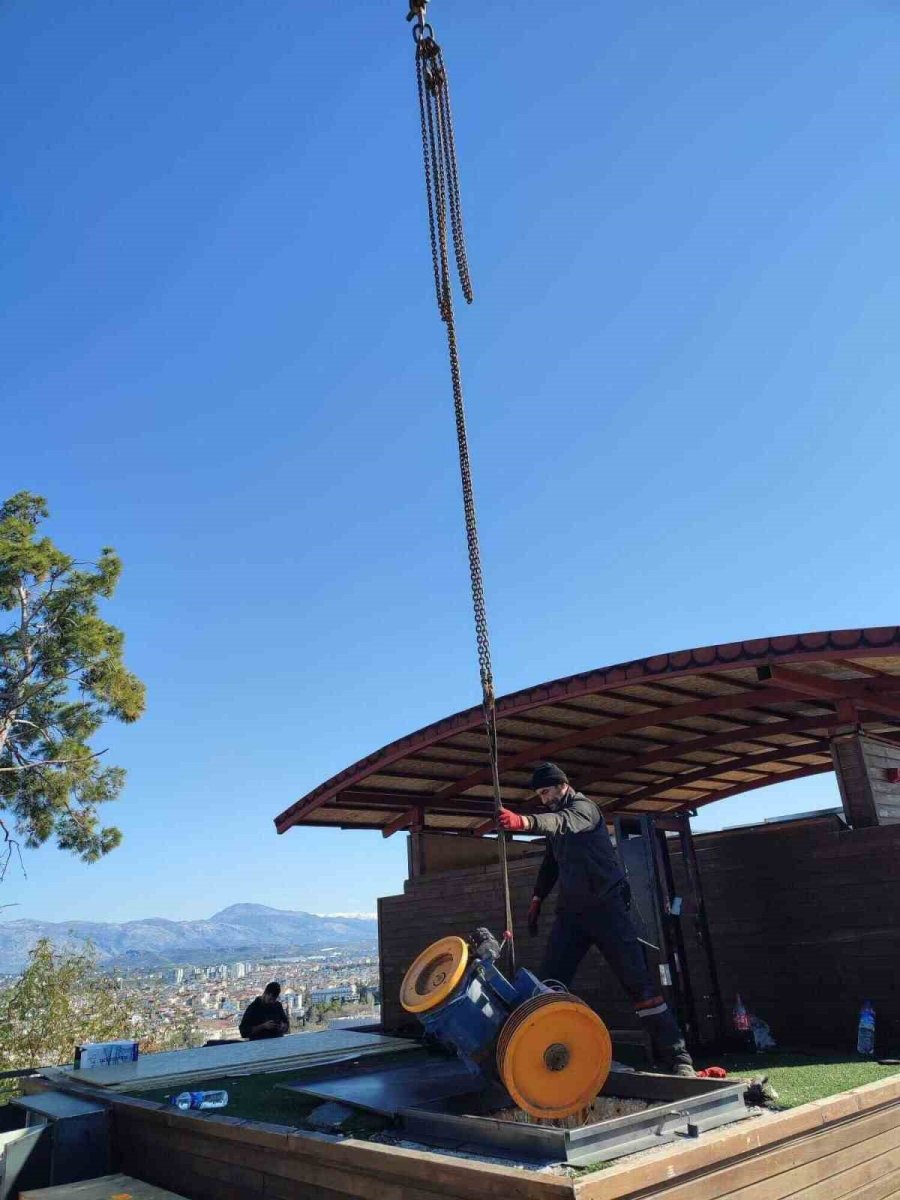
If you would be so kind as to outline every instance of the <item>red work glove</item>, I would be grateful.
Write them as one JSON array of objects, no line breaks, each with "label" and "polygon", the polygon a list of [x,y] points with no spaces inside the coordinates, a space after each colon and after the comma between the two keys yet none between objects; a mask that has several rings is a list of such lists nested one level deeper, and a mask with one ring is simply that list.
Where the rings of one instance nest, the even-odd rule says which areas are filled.
[{"label": "red work glove", "polygon": [[531,936],[536,936],[538,932],[539,917],[543,900],[537,896],[533,896],[528,909],[527,920],[528,931]]},{"label": "red work glove", "polygon": [[501,807],[499,813],[499,823],[502,829],[509,832],[520,832],[528,829],[530,824],[527,818],[508,809]]}]

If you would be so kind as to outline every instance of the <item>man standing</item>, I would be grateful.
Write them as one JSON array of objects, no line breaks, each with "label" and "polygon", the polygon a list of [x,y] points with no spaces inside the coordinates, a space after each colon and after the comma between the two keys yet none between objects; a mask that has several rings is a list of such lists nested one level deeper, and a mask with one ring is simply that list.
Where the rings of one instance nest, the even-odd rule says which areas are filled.
[{"label": "man standing", "polygon": [[271,982],[266,987],[263,994],[255,998],[247,1008],[240,1022],[239,1029],[242,1038],[256,1040],[283,1036],[289,1029],[289,1022],[279,998],[281,988],[279,982]]},{"label": "man standing", "polygon": [[560,891],[556,914],[539,977],[558,981],[569,989],[578,966],[592,944],[597,946],[633,1003],[642,1025],[649,1030],[657,1053],[667,1072],[682,1076],[694,1076],[693,1065],[678,1024],[651,975],[629,913],[630,891],[598,805],[572,788],[564,771],[548,761],[536,767],[530,783],[547,812],[528,817],[500,808],[500,827],[509,832],[531,832],[546,835],[547,847],[538,875],[528,914],[529,931],[536,934],[542,902],[559,880]]}]

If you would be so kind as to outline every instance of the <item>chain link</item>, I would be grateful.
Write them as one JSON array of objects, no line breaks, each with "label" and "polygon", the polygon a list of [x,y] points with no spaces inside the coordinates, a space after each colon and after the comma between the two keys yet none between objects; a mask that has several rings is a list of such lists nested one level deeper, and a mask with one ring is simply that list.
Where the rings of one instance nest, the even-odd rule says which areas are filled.
[{"label": "chain link", "polygon": [[[430,242],[437,306],[446,330],[453,397],[479,669],[482,691],[482,702],[491,768],[495,816],[500,814],[501,802],[494,688],[489,635],[461,375],[450,265],[450,241],[463,295],[467,303],[472,303],[473,294],[464,234],[455,138],[450,103],[448,78],[442,52],[424,18],[425,3],[411,6],[411,14],[420,20],[413,30],[416,47],[416,69]],[[498,839],[512,972],[516,968],[510,891],[508,878],[506,837],[501,831]]]}]

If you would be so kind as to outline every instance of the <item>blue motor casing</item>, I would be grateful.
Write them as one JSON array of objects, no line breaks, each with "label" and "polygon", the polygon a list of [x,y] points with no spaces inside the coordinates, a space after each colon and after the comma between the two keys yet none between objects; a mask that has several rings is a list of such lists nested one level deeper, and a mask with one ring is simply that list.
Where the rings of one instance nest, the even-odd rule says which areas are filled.
[{"label": "blue motor casing", "polygon": [[494,1052],[499,1034],[513,1010],[535,995],[550,990],[527,969],[519,968],[511,984],[492,962],[484,959],[476,959],[471,962],[458,986],[447,1000],[432,1011],[420,1014],[420,1019],[427,1033],[455,1052],[474,1075],[491,1075],[494,1071]]}]

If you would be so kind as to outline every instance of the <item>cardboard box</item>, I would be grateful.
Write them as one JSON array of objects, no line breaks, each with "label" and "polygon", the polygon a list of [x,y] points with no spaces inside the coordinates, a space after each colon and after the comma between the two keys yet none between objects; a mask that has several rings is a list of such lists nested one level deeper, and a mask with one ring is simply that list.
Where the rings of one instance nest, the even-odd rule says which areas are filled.
[{"label": "cardboard box", "polygon": [[139,1055],[138,1041],[122,1039],[103,1043],[86,1043],[76,1047],[74,1065],[75,1069],[111,1066],[136,1061]]}]

